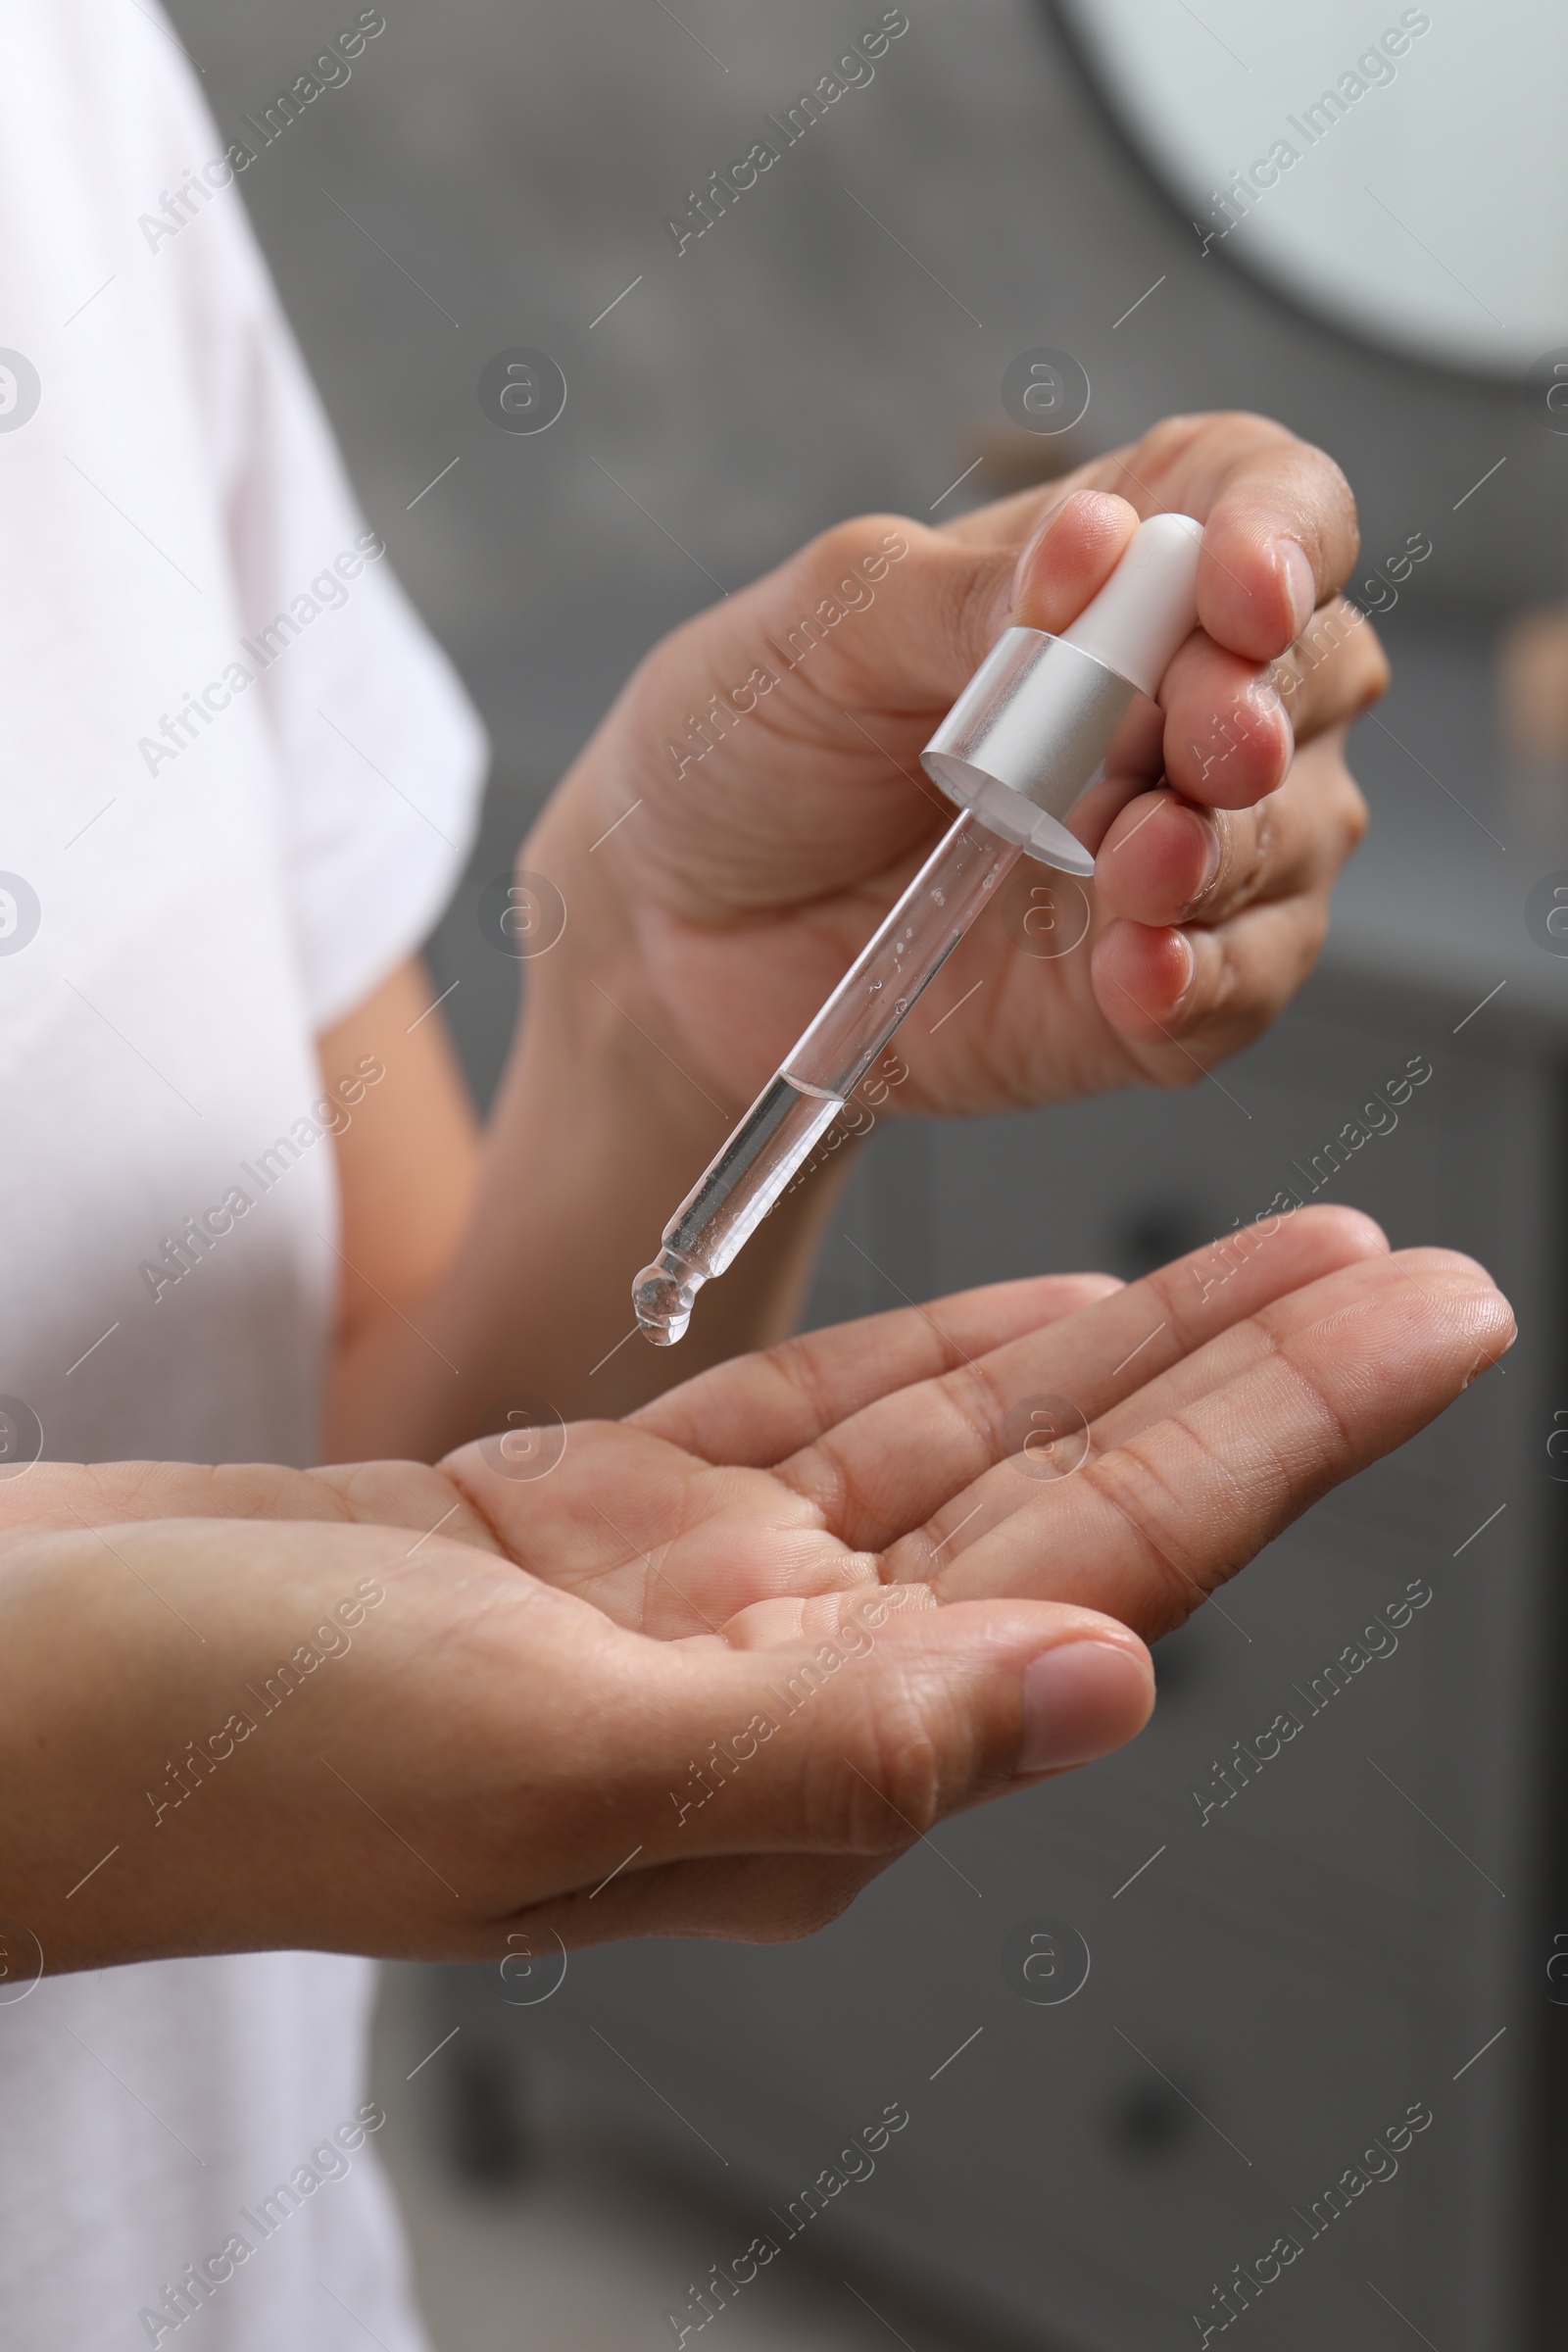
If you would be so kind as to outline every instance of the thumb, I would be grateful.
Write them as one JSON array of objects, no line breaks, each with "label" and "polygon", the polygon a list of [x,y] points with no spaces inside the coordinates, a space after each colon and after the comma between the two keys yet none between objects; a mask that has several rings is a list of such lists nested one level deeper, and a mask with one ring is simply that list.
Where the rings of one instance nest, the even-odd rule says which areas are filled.
[{"label": "thumb", "polygon": [[[1061,632],[1107,580],[1139,522],[1135,508],[1111,493],[1080,489],[1056,504],[1023,545],[977,544],[906,517],[867,514],[831,527],[704,624],[733,631],[756,630],[760,618],[786,667],[836,705],[847,699],[930,721],[952,703],[1008,624]],[[801,649],[814,636],[809,663]]]},{"label": "thumb", "polygon": [[[801,1624],[796,1640],[737,1649],[711,1642],[659,1645],[628,1638],[639,1653],[636,1703],[604,1708],[607,1737],[591,1863],[581,1856],[582,1885],[533,1914],[570,1944],[649,1933],[801,1934],[839,1909],[858,1885],[948,1815],[1108,1752],[1138,1735],[1153,1708],[1153,1674],[1147,1646],[1116,1620],[1061,1603],[977,1601],[937,1608],[922,1588],[876,1586],[805,1603],[763,1603],[749,1619],[787,1609]],[[785,1857],[813,1858],[839,1891],[824,1912],[819,1879]],[[635,1867],[615,1870],[635,1848]]]},{"label": "thumb", "polygon": [[1018,557],[1012,579],[1011,621],[1056,634],[1066,629],[1106,581],[1140,523],[1136,508],[1112,493],[1085,489],[1072,494],[1050,512]]}]

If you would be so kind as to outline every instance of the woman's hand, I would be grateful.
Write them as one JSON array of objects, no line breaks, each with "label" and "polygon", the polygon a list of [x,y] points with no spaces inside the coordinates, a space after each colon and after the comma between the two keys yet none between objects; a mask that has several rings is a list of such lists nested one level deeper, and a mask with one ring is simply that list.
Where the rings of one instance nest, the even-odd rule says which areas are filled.
[{"label": "woman's hand", "polygon": [[654,1933],[781,1937],[821,1925],[898,1852],[947,1815],[1111,1749],[1142,1728],[1153,1696],[1146,1648],[1321,1493],[1416,1432],[1510,1342],[1508,1307],[1472,1262],[1434,1250],[1391,1254],[1367,1219],[1321,1208],[1257,1227],[1128,1288],[1095,1276],[1009,1284],[810,1337],[706,1374],[622,1424],[578,1424],[532,1446],[516,1433],[467,1446],[435,1470],[402,1462],[335,1470],[43,1465],[1,1491],[0,1762],[9,1794],[0,1844],[7,1906],[57,1968],[171,1952],[290,1944],[464,1958]]},{"label": "woman's hand", "polygon": [[[1201,626],[1174,658],[1156,707],[1135,703],[1115,750],[1132,798],[1109,826],[1087,889],[1023,859],[898,1034],[906,1083],[867,1087],[890,1111],[983,1112],[1078,1097],[1138,1080],[1180,1086],[1258,1034],[1305,977],[1324,935],[1331,885],[1366,820],[1343,756],[1347,722],[1382,691],[1387,670],[1370,626],[1335,598],[1357,548],[1353,501],[1332,462],[1261,417],[1178,418],[1065,482],[978,513],[942,531],[881,515],[845,524],[655,648],[547,808],[519,858],[557,893],[525,974],[525,1016],[480,1156],[461,1131],[447,1155],[462,1183],[421,1184],[453,1087],[439,1070],[417,1080],[439,1040],[422,981],[401,982],[325,1044],[326,1057],[375,1051],[405,1106],[394,1146],[357,1125],[342,1146],[359,1318],[335,1364],[329,1447],[343,1459],[379,1450],[433,1455],[488,1426],[517,1391],[544,1391],[564,1415],[624,1412],[658,1391],[677,1367],[627,1336],[630,1280],[737,1116],[806,1026],[955,812],[918,767],[919,749],[1009,619],[1060,631],[1105,579],[1142,513],[1178,509],[1206,521],[1198,584]],[[819,1172],[774,1211],[696,1314],[680,1367],[722,1361],[790,1328],[836,1186]]]},{"label": "woman's hand", "polygon": [[[1087,934],[1076,953],[1041,956],[1042,869],[1024,860],[1003,904],[966,941],[900,1040],[913,1079],[896,1098],[901,1110],[984,1110],[1078,1096],[1140,1079],[1178,1085],[1255,1036],[1301,982],[1324,935],[1330,887],[1366,819],[1343,758],[1345,724],[1382,691],[1387,671],[1370,626],[1334,600],[1358,547],[1352,498],[1337,466],[1279,426],[1250,416],[1172,419],[1130,449],[942,531],[885,515],[841,524],[767,577],[678,630],[652,653],[547,811],[521,858],[558,884],[571,914],[559,956],[538,968],[543,999],[594,977],[693,1082],[732,1108],[750,1098],[810,1017],[955,812],[917,764],[920,746],[1009,620],[1060,632],[1103,582],[1142,514],[1184,510],[1206,523],[1199,579],[1200,629],[1171,663],[1160,700],[1124,727],[1116,765],[1144,785],[1107,831],[1089,894],[1059,883],[1055,940]],[[960,1018],[940,1019],[972,990]]]}]

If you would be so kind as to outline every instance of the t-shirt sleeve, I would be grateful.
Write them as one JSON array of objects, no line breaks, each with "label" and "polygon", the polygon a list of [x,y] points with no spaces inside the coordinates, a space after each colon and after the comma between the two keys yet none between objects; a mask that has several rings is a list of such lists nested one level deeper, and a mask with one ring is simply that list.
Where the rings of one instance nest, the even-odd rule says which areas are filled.
[{"label": "t-shirt sleeve", "polygon": [[278,751],[279,833],[305,1001],[318,1033],[351,1009],[423,943],[453,892],[475,834],[489,744],[453,667],[419,620],[396,579],[385,546],[361,514],[326,419],[253,239],[236,207],[225,254],[227,323],[239,336],[211,368],[230,429],[222,471],[228,484],[227,529],[243,641],[239,657],[250,668]]}]

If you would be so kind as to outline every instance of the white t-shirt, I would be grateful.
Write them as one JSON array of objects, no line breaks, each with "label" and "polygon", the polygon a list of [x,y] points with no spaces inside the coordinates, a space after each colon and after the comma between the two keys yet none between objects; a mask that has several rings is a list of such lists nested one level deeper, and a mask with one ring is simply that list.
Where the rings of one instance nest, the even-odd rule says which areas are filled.
[{"label": "white t-shirt", "polygon": [[[484,745],[453,674],[414,618],[353,499],[249,232],[238,187],[221,185],[223,147],[170,33],[151,9],[78,0],[4,0],[0,119],[0,1100],[4,1100],[0,1446],[25,1449],[34,1415],[51,1458],[312,1459],[334,1282],[335,1189],[312,1041],[417,947],[443,906],[472,831]],[[391,2352],[419,2347],[391,2201],[362,2126],[369,1965],[336,1955],[276,1953],[154,1964],[43,1981],[19,2000],[26,1944],[10,1936],[0,1992],[0,2338],[9,2352],[127,2352],[152,2340],[222,2352],[360,2352],[368,2332]],[[100,1857],[61,1852],[66,1886]]]}]

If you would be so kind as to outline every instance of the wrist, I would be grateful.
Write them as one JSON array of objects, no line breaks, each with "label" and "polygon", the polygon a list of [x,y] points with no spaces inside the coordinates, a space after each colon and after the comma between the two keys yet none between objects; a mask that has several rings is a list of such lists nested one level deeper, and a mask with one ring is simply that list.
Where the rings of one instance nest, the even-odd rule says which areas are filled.
[{"label": "wrist", "polygon": [[[406,1531],[380,1528],[184,1519],[17,1533],[0,1545],[0,1765],[8,1794],[0,1869],[20,1958],[55,1974],[160,1957],[296,1947],[454,1955],[507,1857],[468,1831],[464,1804],[449,1804],[445,1778],[455,1763],[440,1694],[411,1703],[410,1687],[428,1688],[431,1657],[464,1622],[496,1618],[463,1604],[497,1570],[483,1553],[456,1554],[468,1582],[433,1553],[410,1560]],[[407,1830],[438,1850],[474,1899],[457,1909],[436,1879],[426,1886],[368,1818],[390,1792]],[[497,1597],[512,1598],[514,1577],[507,1573]]]},{"label": "wrist", "polygon": [[[619,801],[635,806],[635,780],[625,777],[618,793],[605,782],[609,761],[591,746],[538,819],[518,852],[517,871],[537,874],[561,893],[565,923],[553,947],[520,960],[521,1001],[516,1034],[497,1117],[513,1092],[527,1100],[529,1127],[541,1134],[552,1107],[570,1103],[575,1141],[585,1125],[596,1145],[612,1151],[622,1139],[647,1162],[666,1144],[685,1158],[696,1149],[705,1156],[743,1106],[732,1085],[708,1066],[671,1006],[665,976],[681,946],[672,918],[650,908],[621,845],[602,840],[606,808]],[[580,1154],[544,1154],[573,1191],[584,1181]]]},{"label": "wrist", "polygon": [[[35,1939],[48,1973],[230,1946],[224,1914],[222,1843],[226,1807],[201,1802],[204,1775],[223,1769],[209,1742],[242,1704],[243,1671],[229,1634],[230,1599],[190,1591],[192,1581],[145,1530],[118,1525],[109,1535],[85,1527],[17,1531],[0,1548],[0,1654],[12,1663],[0,1700],[4,1783],[14,1795],[3,1844],[8,1912]],[[255,1822],[245,1845],[268,1882],[265,1833],[258,1848]],[[192,1798],[175,1813],[176,1790]]]}]

